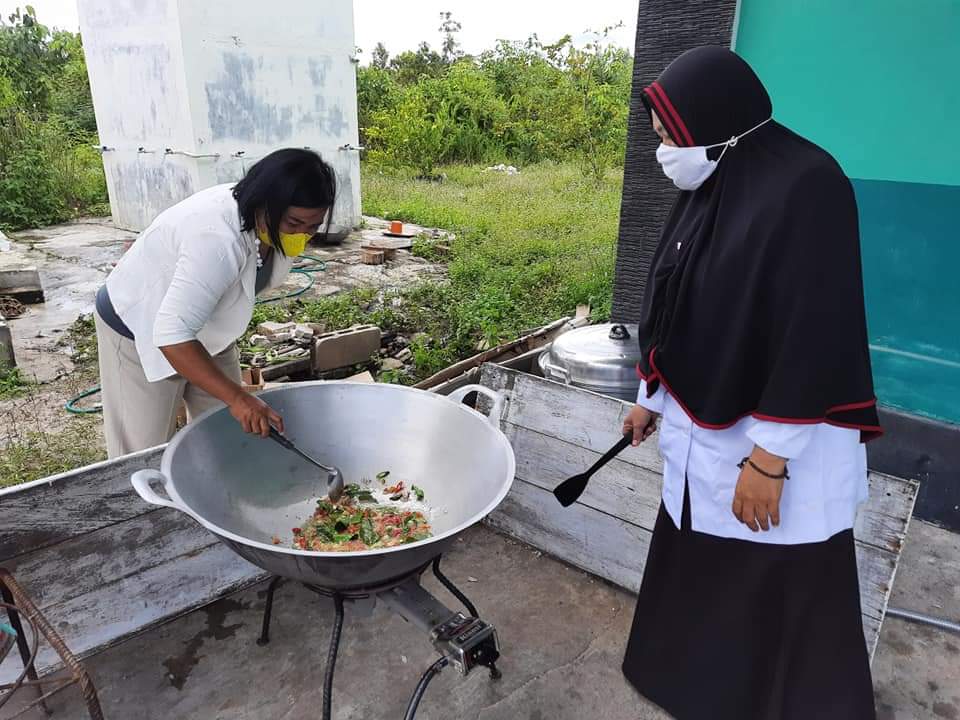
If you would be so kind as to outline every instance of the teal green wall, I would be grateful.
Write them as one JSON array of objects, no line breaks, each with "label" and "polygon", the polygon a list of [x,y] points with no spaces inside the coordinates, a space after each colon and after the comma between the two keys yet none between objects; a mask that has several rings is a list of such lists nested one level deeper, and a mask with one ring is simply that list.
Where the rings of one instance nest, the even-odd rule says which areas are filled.
[{"label": "teal green wall", "polygon": [[831,151],[854,182],[860,214],[865,289],[875,382],[882,404],[960,424],[960,0],[741,0],[734,49],[751,63],[771,93],[776,119]]},{"label": "teal green wall", "polygon": [[808,135],[810,139],[831,149],[851,177],[937,184],[960,184],[960,138],[957,133],[960,106],[960,0],[741,0],[735,50],[754,66],[771,92],[777,117]]}]

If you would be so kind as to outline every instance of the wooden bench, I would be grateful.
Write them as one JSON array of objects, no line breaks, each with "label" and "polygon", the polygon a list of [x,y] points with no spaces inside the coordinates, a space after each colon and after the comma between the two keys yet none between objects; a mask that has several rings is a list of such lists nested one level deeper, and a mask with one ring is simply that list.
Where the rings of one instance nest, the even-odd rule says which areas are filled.
[{"label": "wooden bench", "polygon": [[[663,466],[654,437],[637,448],[628,448],[595,475],[581,499],[569,508],[562,508],[551,492],[557,483],[588,468],[619,439],[619,431],[630,404],[496,365],[484,365],[480,382],[489,388],[506,391],[509,397],[500,425],[512,444],[516,456],[517,476],[510,494],[487,521],[490,526],[535,546],[556,557],[632,591],[638,591],[652,531],[659,507]],[[855,528],[864,628],[871,656],[875,649],[900,554],[918,490],[918,483],[870,472],[870,498],[859,513]]]},{"label": "wooden bench", "polygon": [[[76,656],[88,656],[143,631],[184,614],[266,577],[264,572],[239,557],[183,513],[145,503],[132,488],[129,475],[142,468],[159,467],[162,447],[19,486],[0,490],[0,565],[10,570],[44,616]],[[50,646],[43,644],[35,666],[42,676],[58,668],[61,659]],[[0,666],[0,685],[12,681],[22,668],[12,657]]]}]

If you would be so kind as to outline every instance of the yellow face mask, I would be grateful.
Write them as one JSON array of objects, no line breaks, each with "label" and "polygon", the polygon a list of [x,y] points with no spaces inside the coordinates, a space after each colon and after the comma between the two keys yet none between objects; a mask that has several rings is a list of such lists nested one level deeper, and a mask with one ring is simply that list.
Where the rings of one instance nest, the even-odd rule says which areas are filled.
[{"label": "yellow face mask", "polygon": [[[280,243],[283,253],[290,258],[295,258],[303,253],[312,235],[305,233],[299,233],[293,234],[280,232]],[[257,234],[259,239],[265,244],[269,246],[273,245],[269,235],[266,231],[258,229]]]}]

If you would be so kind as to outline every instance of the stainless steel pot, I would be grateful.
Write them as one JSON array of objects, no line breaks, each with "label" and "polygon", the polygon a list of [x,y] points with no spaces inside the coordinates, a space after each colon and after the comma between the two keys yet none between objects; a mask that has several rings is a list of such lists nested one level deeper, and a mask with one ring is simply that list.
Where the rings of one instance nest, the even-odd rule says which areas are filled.
[{"label": "stainless steel pot", "polygon": [[[511,446],[498,427],[504,396],[479,385],[464,386],[447,397],[395,385],[321,382],[292,384],[260,393],[260,397],[282,414],[288,436],[305,451],[338,466],[349,483],[389,470],[391,482],[402,480],[422,488],[432,512],[432,538],[396,548],[354,552],[313,552],[291,548],[292,530],[310,516],[325,487],[316,470],[272,442],[245,435],[226,409],[216,409],[199,417],[176,435],[163,453],[160,470],[140,470],[130,478],[135,489],[146,502],[175,508],[189,515],[245,559],[277,575],[335,590],[379,587],[410,574],[450,547],[457,535],[489,514],[509,492],[516,467]],[[462,404],[463,398],[474,391],[492,398],[493,408],[488,418]],[[161,486],[166,498],[154,491],[153,484]]]},{"label": "stainless steel pot", "polygon": [[640,351],[637,338],[637,325],[601,324],[571,330],[559,336],[537,359],[541,373],[546,378],[631,402],[636,401],[640,381],[636,373],[636,366],[640,358]]}]

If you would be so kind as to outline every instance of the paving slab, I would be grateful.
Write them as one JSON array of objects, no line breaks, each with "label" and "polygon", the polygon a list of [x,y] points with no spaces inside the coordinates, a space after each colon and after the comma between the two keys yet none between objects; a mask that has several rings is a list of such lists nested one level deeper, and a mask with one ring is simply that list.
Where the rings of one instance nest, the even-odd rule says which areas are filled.
[{"label": "paving slab", "polygon": [[[487,529],[475,527],[444,560],[445,571],[476,603],[484,617],[498,628],[503,646],[502,680],[492,681],[484,670],[464,678],[448,668],[430,685],[417,717],[421,720],[579,720],[587,716],[611,720],[666,720],[668,716],[639,697],[623,680],[619,667],[633,612],[634,596]],[[271,644],[262,648],[256,645],[264,599],[264,587],[252,588],[88,659],[108,718],[250,720],[319,717],[323,671],[332,616],[331,603],[295,584],[286,582],[277,593]],[[348,605],[334,694],[334,717],[339,720],[399,719],[421,672],[436,658],[425,636],[380,606],[367,619]],[[953,719],[960,693],[960,637],[888,619],[873,670],[881,720]],[[960,613],[960,536],[917,521],[911,525],[893,603],[957,618]],[[85,716],[76,695],[66,695],[55,704],[54,719],[79,720]],[[425,585],[453,608],[456,602],[430,577]]]}]

